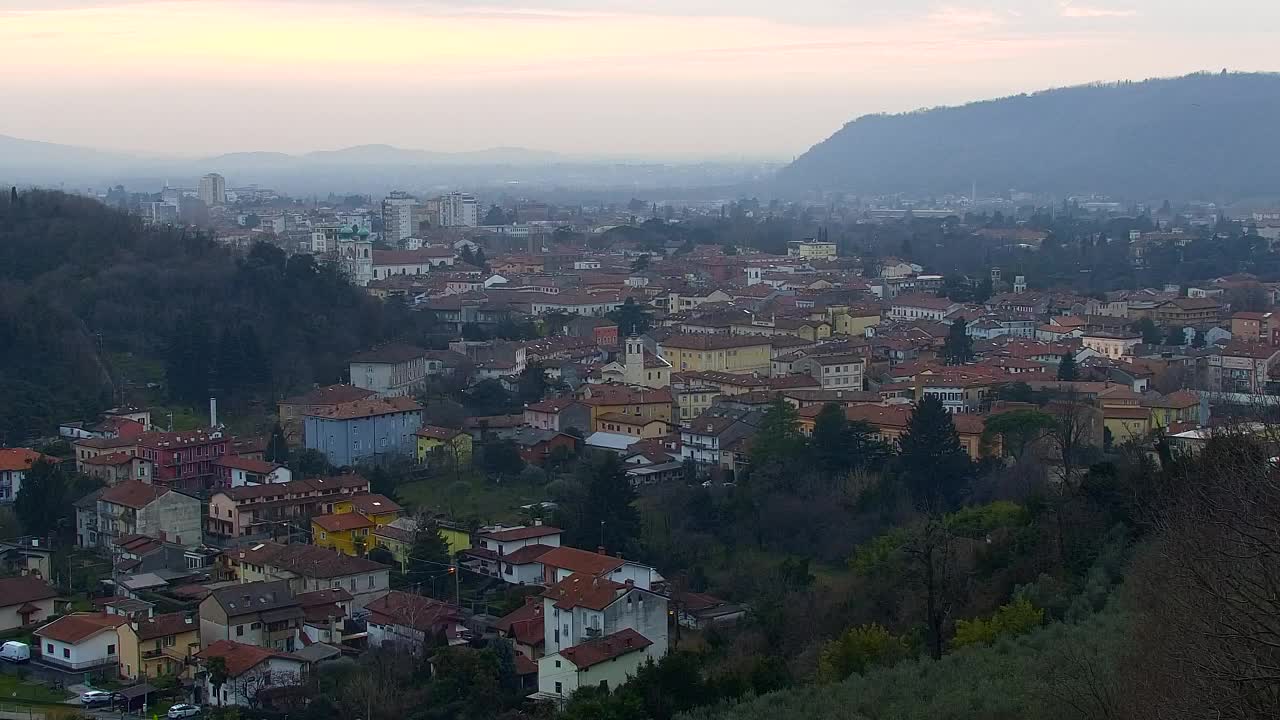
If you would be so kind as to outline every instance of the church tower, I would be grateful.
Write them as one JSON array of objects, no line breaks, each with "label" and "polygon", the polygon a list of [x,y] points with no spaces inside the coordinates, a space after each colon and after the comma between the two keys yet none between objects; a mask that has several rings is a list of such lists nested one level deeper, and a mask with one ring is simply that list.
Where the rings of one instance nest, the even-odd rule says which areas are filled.
[{"label": "church tower", "polygon": [[624,374],[624,382],[630,385],[644,385],[644,343],[638,336],[633,335],[626,338],[625,343]]}]

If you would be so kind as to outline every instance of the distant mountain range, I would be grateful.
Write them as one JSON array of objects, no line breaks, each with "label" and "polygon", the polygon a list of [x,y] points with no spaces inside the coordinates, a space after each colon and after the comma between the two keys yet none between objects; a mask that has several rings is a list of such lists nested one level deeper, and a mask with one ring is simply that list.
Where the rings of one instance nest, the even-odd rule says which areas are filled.
[{"label": "distant mountain range", "polygon": [[1280,74],[1226,73],[1058,89],[951,107],[894,115],[869,115],[855,119],[779,172],[779,186],[791,192],[817,189],[860,193],[969,194],[975,182],[981,195],[1012,189],[1056,194],[1100,192],[1132,199],[1184,198],[1231,199],[1280,193]]}]

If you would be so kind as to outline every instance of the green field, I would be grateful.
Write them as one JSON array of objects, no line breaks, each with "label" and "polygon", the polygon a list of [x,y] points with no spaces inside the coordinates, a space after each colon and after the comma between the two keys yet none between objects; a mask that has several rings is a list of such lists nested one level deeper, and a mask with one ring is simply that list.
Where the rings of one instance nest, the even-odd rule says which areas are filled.
[{"label": "green field", "polygon": [[519,506],[547,500],[548,496],[545,487],[530,485],[514,480],[499,484],[491,481],[477,474],[464,474],[461,480],[455,480],[449,475],[402,484],[396,488],[396,493],[402,503],[414,510],[424,509],[443,513],[454,519],[476,518],[485,523],[518,521],[524,516]]},{"label": "green field", "polygon": [[0,674],[0,700],[59,703],[71,697],[71,694],[35,683],[22,681],[17,675],[5,674]]}]

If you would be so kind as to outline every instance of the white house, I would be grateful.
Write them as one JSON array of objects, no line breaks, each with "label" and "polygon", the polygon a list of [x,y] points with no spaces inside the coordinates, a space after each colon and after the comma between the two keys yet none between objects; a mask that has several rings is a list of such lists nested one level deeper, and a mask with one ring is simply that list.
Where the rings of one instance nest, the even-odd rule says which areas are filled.
[{"label": "white house", "polygon": [[206,704],[221,706],[245,706],[256,707],[259,703],[259,694],[268,689],[297,686],[301,684],[306,663],[295,655],[277,650],[220,639],[201,650],[197,658],[200,665],[207,665],[210,658],[220,657],[225,661],[227,679],[220,687],[214,688],[210,674],[206,671],[201,686],[202,696]]},{"label": "white house", "polygon": [[225,487],[240,487],[247,485],[286,483],[292,481],[292,474],[289,468],[279,464],[232,455],[223,455],[214,463],[219,469]]},{"label": "white house", "polygon": [[550,526],[536,524],[532,526],[483,530],[475,534],[471,547],[462,553],[469,567],[474,571],[500,578],[514,584],[541,582],[541,565],[536,563],[541,554],[560,545],[561,529]]},{"label": "white house", "polygon": [[456,258],[455,252],[450,248],[434,247],[429,246],[413,250],[372,250],[372,265],[373,279],[383,279],[396,275],[419,275],[429,273],[433,268],[453,265]]},{"label": "white house", "polygon": [[119,664],[119,642],[117,628],[128,621],[128,617],[100,612],[87,612],[66,615],[35,630],[33,634],[33,645],[43,663],[74,671],[85,671],[104,670]]},{"label": "white house", "polygon": [[833,355],[811,356],[794,361],[791,366],[794,372],[808,374],[820,383],[822,389],[853,390],[862,390],[865,364],[865,359],[856,355],[844,354],[846,355]]},{"label": "white house", "polygon": [[611,690],[623,684],[639,670],[648,659],[661,657],[650,640],[633,630],[625,629],[546,656],[538,660],[538,680],[539,696],[556,699],[568,697],[579,688],[598,686],[603,683]]},{"label": "white house", "polygon": [[30,449],[22,448],[0,448],[0,502],[6,503],[15,501],[21,489],[21,484],[26,474],[34,464],[42,459],[55,460],[51,458],[46,458],[42,454]]},{"label": "white house", "polygon": [[648,590],[663,577],[652,567],[622,558],[566,546],[562,546],[548,551],[538,559],[545,572],[541,581],[549,585],[565,580],[576,573],[610,580],[616,583],[630,583],[643,590]]},{"label": "white house", "polygon": [[545,649],[549,654],[629,628],[639,633],[653,643],[653,651],[659,658],[668,651],[668,604],[666,598],[635,586],[632,582],[619,583],[606,579],[575,573],[547,588],[543,593]]},{"label": "white house", "polygon": [[376,392],[381,397],[411,396],[423,386],[429,372],[427,350],[400,343],[391,343],[360,353],[351,359],[349,365],[349,375],[352,386]]}]

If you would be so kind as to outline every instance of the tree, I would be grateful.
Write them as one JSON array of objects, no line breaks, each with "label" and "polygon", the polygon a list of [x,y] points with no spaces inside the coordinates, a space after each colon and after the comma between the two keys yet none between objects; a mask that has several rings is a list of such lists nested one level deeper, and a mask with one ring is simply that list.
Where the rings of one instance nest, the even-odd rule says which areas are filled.
[{"label": "tree", "polygon": [[289,459],[289,450],[283,427],[278,420],[273,426],[270,438],[266,449],[265,456],[267,461],[280,464],[286,464]]},{"label": "tree", "polygon": [[838,682],[854,674],[861,674],[873,667],[891,665],[908,656],[909,648],[902,639],[894,636],[879,624],[873,623],[851,628],[823,646],[818,663],[818,678],[824,682]]},{"label": "tree", "polygon": [[60,529],[68,532],[74,525],[74,512],[71,503],[102,485],[97,480],[81,475],[70,477],[60,464],[41,459],[32,465],[26,473],[15,501],[15,509],[26,534],[44,538],[48,538]]},{"label": "tree", "polygon": [[952,646],[958,648],[977,644],[990,645],[1000,638],[1025,634],[1041,626],[1044,621],[1044,609],[1034,607],[1027,598],[1018,598],[1012,602],[1002,606],[988,619],[958,620]]},{"label": "tree", "polygon": [[962,365],[970,362],[973,358],[972,340],[966,332],[967,323],[961,319],[957,319],[952,322],[944,344],[943,353],[947,365]]},{"label": "tree", "polygon": [[526,365],[525,369],[520,374],[517,385],[519,399],[525,403],[533,403],[541,401],[546,394],[549,384],[545,370],[540,362],[534,362]]},{"label": "tree", "polygon": [[205,662],[205,670],[208,675],[209,682],[212,687],[215,700],[221,706],[221,689],[228,681],[229,675],[225,657],[219,656],[211,656]]},{"label": "tree", "polygon": [[1133,329],[1141,334],[1144,344],[1153,345],[1159,345],[1165,337],[1153,320],[1149,317],[1143,317],[1133,324]]},{"label": "tree", "polygon": [[805,440],[798,430],[798,416],[795,408],[781,398],[777,398],[767,407],[750,447],[750,462],[753,474],[763,470],[773,462],[785,466],[799,461],[805,446]]},{"label": "tree", "polygon": [[1073,351],[1068,351],[1062,354],[1058,367],[1057,377],[1058,381],[1071,382],[1078,380],[1078,371]]},{"label": "tree", "polygon": [[968,454],[961,444],[952,419],[939,400],[926,396],[916,406],[910,418],[907,431],[899,440],[900,448],[898,463],[899,473],[915,506],[923,512],[934,514],[944,513],[959,505],[967,491],[973,472],[973,466]]},{"label": "tree", "polygon": [[491,205],[485,215],[481,224],[488,226],[495,226],[507,224],[508,219],[507,215],[498,205]]},{"label": "tree", "polygon": [[558,520],[566,531],[566,544],[589,548],[602,544],[608,552],[630,551],[640,534],[641,525],[639,512],[634,505],[637,496],[618,457],[611,452],[583,464],[579,469],[578,480],[581,492],[557,510]]},{"label": "tree", "polygon": [[608,318],[618,324],[620,337],[628,337],[645,333],[651,326],[651,315],[631,297],[628,297],[620,308],[608,314]]},{"label": "tree", "polygon": [[847,443],[849,436],[848,422],[842,407],[830,402],[822,408],[816,418],[814,428],[809,440],[810,456],[817,467],[827,474],[837,473],[848,468],[849,462]]},{"label": "tree", "polygon": [[648,269],[650,264],[650,255],[646,254],[642,254],[631,262],[631,268],[632,272],[642,272]]},{"label": "tree", "polygon": [[480,464],[486,473],[499,479],[515,477],[520,473],[525,464],[519,453],[518,447],[513,440],[506,439],[486,443],[482,446],[480,456]]},{"label": "tree", "polygon": [[984,431],[984,443],[989,444],[998,436],[1001,442],[1001,447],[1004,454],[1014,458],[1021,458],[1026,449],[1043,439],[1051,436],[1058,424],[1054,416],[1036,409],[1018,409],[992,415],[986,421]]},{"label": "tree", "polygon": [[330,475],[332,468],[325,453],[318,450],[308,448],[299,451],[291,456],[289,464],[291,470],[298,475],[300,479],[319,477]]},{"label": "tree", "polygon": [[990,276],[988,273],[979,284],[973,295],[973,302],[980,304],[986,303],[990,298],[993,293],[993,284]]},{"label": "tree", "polygon": [[1202,330],[1197,330],[1191,344],[1191,348],[1200,349],[1205,347],[1207,343],[1204,331]]},{"label": "tree", "polygon": [[[409,549],[405,575],[408,583],[417,587],[422,594],[431,594],[435,592],[433,581],[450,575],[450,568],[453,564],[448,545],[444,539],[435,523],[422,519],[419,523],[419,529],[415,532],[413,542]],[[453,595],[451,587],[441,595],[448,596]]]},{"label": "tree", "polygon": [[1165,344],[1172,346],[1184,346],[1187,342],[1185,335],[1185,328],[1180,325],[1174,325],[1169,328]]}]

